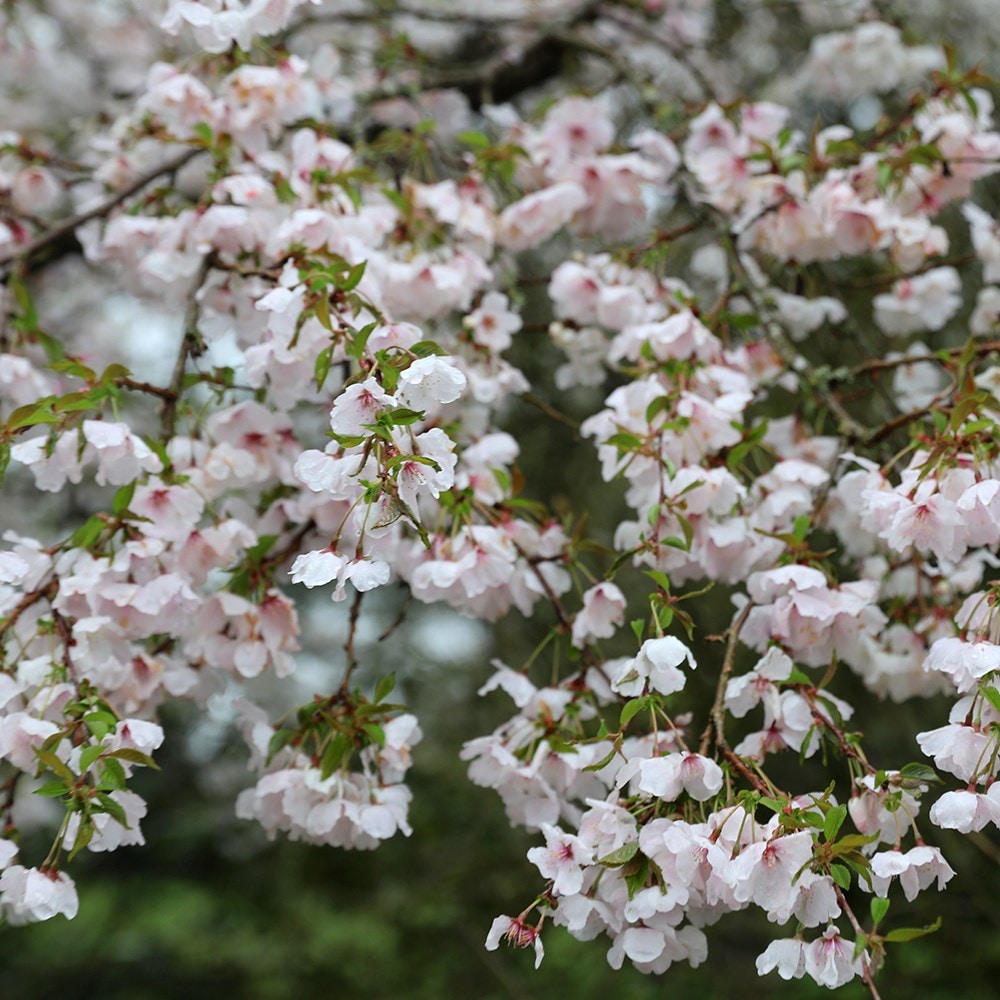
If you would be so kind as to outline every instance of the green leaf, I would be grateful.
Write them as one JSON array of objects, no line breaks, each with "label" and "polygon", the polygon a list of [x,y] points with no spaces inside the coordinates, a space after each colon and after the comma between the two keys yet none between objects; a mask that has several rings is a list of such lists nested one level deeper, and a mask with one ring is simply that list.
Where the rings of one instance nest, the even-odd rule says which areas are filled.
[{"label": "green leaf", "polygon": [[856,834],[850,834],[841,838],[837,843],[837,848],[843,851],[856,849],[871,843],[879,838],[878,833],[870,835]]},{"label": "green leaf", "polygon": [[438,344],[434,341],[430,340],[422,340],[411,346],[409,350],[419,358],[424,358],[430,356],[443,356],[448,353]]},{"label": "green leaf", "polygon": [[381,415],[390,426],[407,426],[424,419],[425,415],[424,411],[401,407],[385,411]]},{"label": "green leaf", "polygon": [[598,863],[607,867],[618,867],[626,864],[632,860],[638,852],[639,848],[638,841],[632,841],[623,845],[602,858],[598,859]]},{"label": "green leaf", "polygon": [[779,814],[786,808],[787,801],[781,801],[769,796],[760,796],[759,801],[760,803],[773,811],[774,813]]},{"label": "green leaf", "polygon": [[127,786],[127,780],[124,769],[117,760],[105,758],[102,763],[100,780],[97,787],[103,790],[124,790]]},{"label": "green leaf", "polygon": [[81,750],[80,763],[81,774],[89,770],[95,761],[105,752],[106,748],[100,745],[90,745]]},{"label": "green leaf", "polygon": [[58,419],[49,408],[54,401],[54,397],[50,397],[44,400],[18,407],[11,413],[6,422],[6,426],[9,430],[13,430],[43,423],[56,423]]},{"label": "green leaf", "polygon": [[328,778],[340,765],[345,755],[350,750],[350,742],[344,733],[337,732],[327,745],[322,756],[320,765],[321,775],[321,780]]},{"label": "green leaf", "polygon": [[267,760],[268,764],[278,752],[288,745],[295,735],[295,731],[285,728],[281,728],[276,730],[270,739],[268,745]]},{"label": "green leaf", "polygon": [[128,508],[133,498],[136,487],[136,482],[134,481],[118,489],[114,496],[112,504],[112,510],[115,516],[121,516]]},{"label": "green leaf", "polygon": [[59,777],[68,782],[74,782],[76,777],[66,764],[55,755],[51,750],[38,749],[34,752],[39,761],[43,765]]},{"label": "green leaf", "polygon": [[647,407],[645,417],[647,423],[651,424],[655,417],[661,413],[668,410],[672,404],[672,398],[668,395],[656,397]]},{"label": "green leaf", "polygon": [[120,748],[109,753],[106,757],[119,759],[151,768],[155,770],[161,770],[151,756],[133,748]]},{"label": "green leaf", "polygon": [[93,369],[85,365],[76,358],[67,357],[50,365],[50,368],[54,371],[72,376],[80,379],[86,382],[92,382],[96,380],[96,374]]},{"label": "green leaf", "polygon": [[100,377],[99,381],[103,383],[113,382],[131,376],[131,371],[123,365],[117,363],[113,363],[105,368]]},{"label": "green leaf", "polygon": [[620,728],[625,728],[632,719],[641,711],[649,706],[649,696],[645,696],[632,699],[625,704],[621,711],[619,723]]},{"label": "green leaf", "polygon": [[314,373],[317,391],[322,389],[331,367],[332,363],[332,348],[328,347],[323,350],[317,355],[314,368]]},{"label": "green leaf", "polygon": [[394,671],[384,678],[380,679],[376,686],[374,700],[377,703],[384,701],[394,689],[396,680]]},{"label": "green leaf", "polygon": [[836,863],[830,864],[830,874],[834,881],[841,889],[848,890],[851,884],[851,876],[850,871],[846,866]]},{"label": "green leaf", "polygon": [[649,877],[650,863],[650,859],[643,855],[634,864],[629,866],[629,870],[624,873],[624,880],[626,884],[630,899],[634,897],[635,893],[644,888]]},{"label": "green leaf", "polygon": [[82,549],[89,549],[100,537],[106,526],[105,522],[94,514],[86,520],[72,535],[70,541],[73,546]]},{"label": "green leaf", "polygon": [[612,435],[605,440],[602,444],[611,445],[621,450],[627,451],[634,450],[641,448],[643,443],[640,438],[632,434],[624,432],[619,432]]},{"label": "green leaf", "polygon": [[84,715],[82,720],[87,726],[94,738],[98,740],[102,739],[117,727],[117,719],[110,712],[104,711],[94,711]]},{"label": "green leaf", "polygon": [[844,860],[866,884],[869,890],[872,890],[871,868],[869,860],[856,851],[842,856],[842,860]]},{"label": "green leaf", "polygon": [[479,149],[483,149],[487,148],[491,145],[491,141],[486,135],[479,131],[465,131],[458,134],[456,137],[458,141],[466,145]]},{"label": "green leaf", "polygon": [[108,814],[121,825],[127,829],[131,829],[127,821],[127,817],[121,805],[107,793],[99,792],[97,798],[102,811]]},{"label": "green leaf", "polygon": [[584,767],[582,771],[598,772],[612,762],[617,753],[617,749],[613,747],[609,753],[599,761],[591,765]]},{"label": "green leaf", "polygon": [[103,400],[107,398],[107,392],[101,388],[70,393],[60,397],[53,403],[53,410],[57,413],[86,411],[93,409]]},{"label": "green leaf", "polygon": [[941,927],[942,921],[940,917],[933,923],[922,928],[903,928],[891,931],[884,936],[884,941],[897,943],[905,942],[919,938],[935,932]]},{"label": "green leaf", "polygon": [[325,290],[318,294],[314,307],[315,316],[323,328],[332,333],[333,328],[330,310],[330,303],[328,295]]},{"label": "green leaf", "polygon": [[827,841],[831,841],[835,839],[839,831],[847,816],[847,809],[846,805],[839,805],[830,809],[826,816],[824,824],[824,834]]},{"label": "green leaf", "polygon": [[982,694],[999,713],[1000,711],[1000,691],[988,683],[981,682],[979,688]]},{"label": "green leaf", "polygon": [[65,782],[52,780],[43,784],[39,788],[35,789],[34,794],[44,797],[56,798],[67,794],[69,789]]},{"label": "green leaf", "polygon": [[385,734],[383,728],[375,723],[366,723],[362,725],[362,729],[371,741],[374,744],[381,748],[385,746]]},{"label": "green leaf", "polygon": [[678,549],[685,552],[689,551],[689,545],[685,540],[675,536],[668,536],[660,539],[660,544]]},{"label": "green leaf", "polygon": [[877,167],[877,188],[881,193],[885,193],[892,182],[894,174],[894,168],[892,164],[885,161],[880,161]]},{"label": "green leaf", "polygon": [[10,462],[11,452],[11,446],[8,441],[4,440],[0,442],[0,485],[2,485],[5,474]]},{"label": "green leaf", "polygon": [[205,146],[210,147],[213,143],[214,138],[212,128],[207,122],[198,122],[191,127],[191,131],[195,137],[201,141]]},{"label": "green leaf", "polygon": [[884,918],[890,907],[890,902],[888,898],[873,897],[870,902],[870,910],[873,921],[875,925],[879,924]]},{"label": "green leaf", "polygon": [[729,449],[726,459],[726,463],[727,469],[731,472],[735,472],[749,453],[750,449],[750,445],[746,442],[740,442]]},{"label": "green leaf", "polygon": [[68,860],[72,861],[80,851],[84,849],[91,841],[95,832],[95,827],[93,822],[89,815],[81,814],[77,833],[71,850],[68,856]]},{"label": "green leaf", "polygon": [[917,762],[905,764],[899,771],[900,776],[908,781],[914,781],[924,783],[941,783],[942,780],[934,769],[927,765]]},{"label": "green leaf", "polygon": [[350,268],[344,277],[338,281],[338,287],[343,291],[350,291],[357,287],[364,275],[367,263],[368,262],[364,261]]}]

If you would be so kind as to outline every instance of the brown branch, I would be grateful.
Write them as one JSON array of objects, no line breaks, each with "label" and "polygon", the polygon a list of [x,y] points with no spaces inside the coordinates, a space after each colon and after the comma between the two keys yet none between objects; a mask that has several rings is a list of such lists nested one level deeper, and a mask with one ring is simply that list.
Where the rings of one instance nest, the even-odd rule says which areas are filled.
[{"label": "brown branch", "polygon": [[393,621],[378,637],[377,641],[381,642],[390,637],[403,623],[412,600],[412,592],[407,588],[403,602],[397,615]]},{"label": "brown branch", "polygon": [[[464,13],[436,12],[427,18],[477,27],[480,34],[492,26],[501,27],[507,24],[536,29],[526,41],[489,45],[487,57],[459,66],[453,54],[446,65],[428,68],[411,86],[396,86],[378,90],[366,95],[364,103],[440,88],[453,88],[462,92],[475,110],[484,104],[509,102],[519,95],[550,80],[559,74],[563,56],[578,45],[569,42],[565,32],[597,17],[602,0],[587,0],[558,18],[470,16]],[[397,8],[393,10],[375,9],[370,12],[332,13],[304,18],[276,38],[279,44],[292,34],[312,24],[384,21],[394,14],[404,13],[418,17],[416,10]]]},{"label": "brown branch", "polygon": [[14,626],[23,613],[40,600],[54,597],[58,588],[57,580],[53,578],[44,586],[25,594],[13,609],[10,614],[0,620],[0,638],[4,637],[7,632]]},{"label": "brown branch", "polygon": [[829,281],[841,288],[861,289],[886,287],[897,282],[921,275],[938,268],[950,266],[958,267],[978,259],[975,253],[966,253],[947,258],[932,258],[916,269],[903,273],[892,275],[878,275],[868,278],[852,280],[838,280],[827,276]]},{"label": "brown branch", "polygon": [[878,774],[878,769],[872,766],[862,752],[850,743],[842,730],[821,711],[820,707],[816,704],[817,690],[804,687],[800,687],[799,692],[805,699],[809,705],[811,714],[815,723],[828,731],[834,738],[841,753],[845,757],[856,761],[869,774]]},{"label": "brown branch", "polygon": [[[731,268],[742,277],[740,292],[748,298],[759,316],[768,341],[791,372],[801,375],[800,364],[801,355],[789,339],[780,323],[773,319],[774,309],[767,304],[759,294],[752,278],[744,265],[739,252],[733,243],[732,234],[723,240]],[[813,381],[809,386],[820,398],[828,409],[838,419],[838,433],[854,441],[863,441],[870,432],[849,414],[837,396],[826,387]]]},{"label": "brown branch", "polygon": [[[856,935],[867,938],[867,934],[861,926],[840,887],[835,884],[834,888],[838,902],[849,921]],[[871,965],[867,957],[863,952],[862,959],[862,977],[870,993],[873,1000],[881,1000],[880,995],[875,985]]]},{"label": "brown branch", "polygon": [[302,542],[308,534],[316,528],[316,523],[311,517],[297,529],[282,548],[268,554],[260,563],[257,569],[261,572],[266,572],[278,566],[294,553],[298,553]]},{"label": "brown branch", "polygon": [[0,265],[16,261],[27,261],[46,248],[71,235],[78,227],[91,220],[103,216],[162,175],[175,172],[202,151],[199,147],[187,147],[179,154],[141,175],[123,189],[93,207],[64,220],[37,236],[19,249],[4,251],[0,256]]},{"label": "brown branch", "polygon": [[211,267],[209,258],[207,255],[202,261],[190,290],[184,316],[181,340],[170,383],[163,396],[164,402],[161,412],[161,439],[165,444],[173,437],[176,429],[177,408],[184,386],[184,379],[188,357],[193,354],[200,353],[202,343],[198,327],[200,308],[198,300],[198,294],[206,279]]},{"label": "brown branch", "polygon": [[174,398],[173,392],[171,388],[152,385],[151,383],[135,380],[129,377],[123,377],[115,380],[120,387],[139,392],[160,397],[165,400],[170,400]]},{"label": "brown branch", "polygon": [[619,10],[610,6],[600,12],[601,17],[616,24],[637,38],[644,41],[654,41],[662,45],[681,66],[688,71],[707,97],[721,103],[714,86],[700,67],[693,63],[688,52],[676,41],[656,32],[652,23],[633,17],[630,12]]},{"label": "brown branch", "polygon": [[[936,352],[925,355],[914,355],[891,359],[877,358],[858,364],[846,372],[836,372],[828,380],[831,385],[851,381],[855,378],[864,375],[877,374],[882,371],[917,363],[943,363],[938,354],[944,353],[950,358],[960,357],[967,351],[967,345],[946,349],[942,352]],[[975,356],[979,357],[1000,351],[1000,340],[988,340],[976,344],[974,351]]]},{"label": "brown branch", "polygon": [[525,402],[533,406],[552,419],[565,425],[578,432],[580,427],[580,422],[567,415],[533,393],[529,392],[521,393],[521,399]]},{"label": "brown branch", "polygon": [[[700,740],[699,753],[704,756],[714,735],[716,745],[723,753],[729,750],[724,731],[725,712],[723,705],[727,683],[732,672],[740,633],[754,605],[752,601],[748,601],[728,630],[727,644],[717,684],[716,691],[708,722]],[[741,763],[741,769],[745,770]]]},{"label": "brown branch", "polygon": [[363,595],[363,591],[356,591],[350,610],[348,632],[344,647],[346,662],[346,671],[339,690],[339,694],[347,694],[350,677],[357,664],[357,660],[355,648],[355,642]]},{"label": "brown branch", "polygon": [[[296,31],[302,26],[337,23],[382,23],[391,17],[404,16],[423,21],[456,24],[468,24],[480,27],[501,26],[527,27],[548,25],[572,18],[573,14],[556,21],[552,19],[529,15],[505,15],[500,4],[493,13],[485,14],[469,13],[460,7],[450,10],[431,7],[427,8],[398,3],[394,4],[373,4],[370,11],[336,11],[305,16],[292,27]],[[580,8],[594,7],[594,3],[583,3]]]},{"label": "brown branch", "polygon": [[857,442],[862,442],[869,445],[877,443],[888,437],[897,430],[918,419],[931,413],[935,407],[949,397],[956,387],[953,383],[945,390],[937,394],[926,406],[914,409],[899,415],[876,428],[852,439]]}]

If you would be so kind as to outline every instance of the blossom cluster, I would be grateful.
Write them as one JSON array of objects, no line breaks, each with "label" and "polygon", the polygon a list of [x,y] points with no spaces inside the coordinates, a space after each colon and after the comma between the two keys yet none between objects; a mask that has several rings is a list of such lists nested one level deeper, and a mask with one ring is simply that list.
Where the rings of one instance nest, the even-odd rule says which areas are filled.
[{"label": "blossom cluster", "polygon": [[[479,693],[504,690],[517,712],[460,750],[472,783],[497,791],[510,821],[543,839],[527,855],[544,884],[526,910],[496,918],[485,944],[541,948],[546,920],[583,940],[608,937],[608,963],[654,973],[707,959],[708,929],[728,913],[756,907],[776,931],[756,970],[836,988],[859,976],[872,991],[888,945],[921,932],[881,929],[890,896],[944,888],[955,872],[918,822],[968,833],[1000,826],[1000,559],[1000,342],[1000,226],[978,200],[978,182],[1000,171],[1000,138],[987,79],[874,18],[839,24],[802,0],[801,20],[818,27],[791,80],[845,112],[818,127],[795,101],[726,99],[730,67],[711,63],[712,4],[689,1],[519,4],[512,14],[474,13],[504,44],[475,89],[425,70],[452,45],[470,11],[387,11],[382,26],[409,29],[395,56],[363,13],[319,0],[170,0],[157,23],[124,4],[118,29],[143,39],[149,66],[120,65],[125,91],[69,155],[28,123],[0,136],[0,263],[6,269],[0,337],[0,470],[28,502],[0,552],[0,910],[9,924],[76,915],[77,891],[65,865],[78,852],[141,844],[146,804],[128,783],[165,739],[156,714],[165,702],[229,703],[247,745],[253,784],[238,794],[235,813],[274,836],[363,850],[410,829],[406,775],[422,729],[384,677],[370,693],[358,680],[355,635],[365,605],[400,585],[415,599],[493,623],[513,612],[553,623],[523,667],[499,662]],[[172,317],[171,363],[149,377],[84,322],[50,333],[45,272],[76,253],[120,294]],[[869,760],[854,725],[868,707],[839,686],[843,664],[870,700],[952,697],[946,724],[908,737],[929,763]],[[523,477],[517,400],[572,428],[595,473],[550,507]],[[329,656],[329,688],[281,716],[266,690],[290,686],[319,592],[349,607],[344,651]],[[502,104],[491,95],[532,66],[531,46],[567,38],[611,79],[600,98],[563,90],[542,101],[528,83]],[[33,868],[19,863],[21,803],[35,794],[62,808],[51,852]],[[779,753],[829,767],[829,788],[780,786],[767,769]],[[626,510],[605,538],[590,538],[580,512],[621,487]],[[32,11],[9,43],[40,72],[51,63]],[[540,688],[530,673],[545,652],[552,679]],[[357,46],[338,48],[344,22],[358,23]],[[962,784],[935,797],[939,771]],[[723,635],[704,631],[722,607]]]}]

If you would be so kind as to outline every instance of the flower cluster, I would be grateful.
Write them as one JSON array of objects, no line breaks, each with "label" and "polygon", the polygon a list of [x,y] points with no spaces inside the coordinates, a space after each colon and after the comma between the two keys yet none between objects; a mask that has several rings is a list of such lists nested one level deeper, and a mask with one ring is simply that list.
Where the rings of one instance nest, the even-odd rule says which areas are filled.
[{"label": "flower cluster", "polygon": [[[78,853],[141,844],[146,804],[129,783],[165,739],[156,714],[164,703],[228,704],[246,740],[253,785],[238,793],[235,812],[273,836],[363,850],[410,829],[406,775],[422,730],[386,676],[368,692],[355,642],[363,613],[396,589],[490,623],[518,611],[542,637],[526,664],[499,662],[479,693],[504,690],[517,713],[460,750],[472,783],[498,792],[511,823],[541,837],[527,855],[544,884],[526,910],[496,918],[485,944],[541,948],[546,920],[583,940],[608,938],[608,963],[654,973],[707,960],[709,928],[729,913],[755,907],[776,931],[756,970],[836,988],[859,977],[872,992],[888,946],[923,932],[882,926],[891,896],[944,888],[955,872],[917,823],[972,833],[1000,824],[1000,447],[1000,230],[974,186],[1000,170],[1000,138],[987,79],[887,24],[800,1],[810,43],[757,101],[759,65],[713,55],[713,4],[691,1],[516,4],[501,16],[484,5],[366,12],[323,0],[171,0],[157,25],[134,3],[101,15],[137,58],[121,56],[97,125],[62,148],[65,123],[92,111],[87,87],[0,134],[0,473],[23,502],[0,551],[0,916],[12,925],[77,913],[76,887],[64,867]],[[839,684],[842,664],[872,700],[953,697],[946,723],[905,737],[929,763],[871,760],[856,730],[871,708]],[[346,604],[344,651],[325,655],[326,687],[283,715],[318,595]],[[538,436],[525,432],[522,405],[572,430],[594,475],[568,483],[524,479]],[[0,13],[19,64],[42,78],[81,14]],[[20,863],[20,806],[33,794],[53,802],[53,848],[32,868]],[[568,47],[599,84],[535,90],[546,47]],[[465,79],[451,65],[472,15],[500,53]],[[102,313],[62,303],[76,266],[100,277]],[[170,319],[169,345],[144,360],[138,343],[160,318]],[[796,756],[830,772],[823,792],[791,763]],[[615,517],[588,534],[586,508]],[[824,125],[810,128],[812,98],[824,100]],[[106,300],[131,303],[137,315],[122,321]],[[962,787],[934,794],[939,771]],[[736,40],[751,43],[757,22],[742,22]],[[356,44],[342,45],[344,23],[358,26]],[[87,75],[70,59],[60,78]]]}]

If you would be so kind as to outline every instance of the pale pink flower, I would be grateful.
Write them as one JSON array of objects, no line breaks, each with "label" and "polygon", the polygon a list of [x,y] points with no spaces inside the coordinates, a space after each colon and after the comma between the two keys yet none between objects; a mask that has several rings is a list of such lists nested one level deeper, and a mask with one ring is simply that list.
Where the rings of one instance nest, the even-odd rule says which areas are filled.
[{"label": "pale pink flower", "polygon": [[898,850],[885,851],[874,855],[871,859],[873,889],[876,895],[884,897],[888,894],[889,885],[892,879],[898,877],[906,899],[912,903],[919,892],[929,887],[936,879],[938,890],[942,890],[955,873],[945,860],[938,848],[923,845],[919,845],[904,853]]},{"label": "pale pink flower", "polygon": [[400,405],[419,410],[429,409],[434,406],[451,403],[459,399],[467,385],[467,378],[446,358],[431,356],[414,361],[399,377],[399,384],[396,395]]},{"label": "pale pink flower", "polygon": [[615,584],[605,581],[590,588],[583,594],[583,606],[574,619],[572,629],[572,644],[581,649],[592,638],[609,638],[613,636],[617,627],[622,624],[626,605],[625,597]]},{"label": "pale pink flower", "polygon": [[535,952],[535,968],[539,968],[544,956],[544,947],[537,927],[525,924],[522,917],[513,918],[506,915],[495,917],[485,943],[486,950],[493,951],[497,949],[502,938],[506,938],[511,945],[524,948],[533,947]]},{"label": "pale pink flower", "polygon": [[504,209],[500,217],[500,243],[508,249],[518,251],[533,248],[546,241],[568,223],[587,202],[586,192],[578,183],[562,182],[528,195]]},{"label": "pale pink flower", "polygon": [[369,434],[366,424],[374,423],[380,411],[393,404],[393,399],[374,378],[370,377],[363,382],[352,384],[339,394],[333,405],[330,416],[331,427],[335,433],[348,436]]},{"label": "pale pink flower", "polygon": [[853,957],[854,947],[853,943],[842,939],[837,928],[831,925],[821,938],[816,939],[805,948],[804,959],[806,973],[818,983],[832,989],[840,987],[859,975],[864,954],[857,959]]},{"label": "pale pink flower", "polygon": [[569,896],[581,892],[585,867],[593,862],[593,852],[577,837],[566,833],[557,827],[547,824],[542,824],[541,829],[546,841],[545,846],[529,849],[527,856],[528,860],[535,864],[543,878],[553,880],[553,890],[560,895]]},{"label": "pale pink flower", "polygon": [[805,942],[797,938],[772,941],[756,961],[756,967],[759,977],[776,970],[782,979],[787,980],[802,978],[805,974]]},{"label": "pale pink flower", "polygon": [[0,907],[9,923],[15,925],[47,920],[60,913],[70,919],[76,916],[78,908],[78,898],[74,882],[66,873],[48,869],[26,868],[20,864],[6,868],[0,876]]},{"label": "pale pink flower", "polygon": [[932,822],[945,829],[955,829],[962,833],[979,832],[990,822],[1000,828],[1000,782],[995,782],[986,794],[982,794],[967,790],[958,790],[944,793],[932,806],[929,815]]}]

